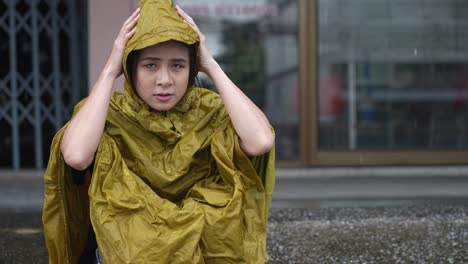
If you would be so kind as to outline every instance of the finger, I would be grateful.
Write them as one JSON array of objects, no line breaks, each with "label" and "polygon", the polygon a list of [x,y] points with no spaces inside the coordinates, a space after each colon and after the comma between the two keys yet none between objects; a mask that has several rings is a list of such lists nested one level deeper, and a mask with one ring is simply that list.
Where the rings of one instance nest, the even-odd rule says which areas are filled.
[{"label": "finger", "polygon": [[184,22],[188,24],[190,26],[200,35],[201,35],[201,32],[196,24],[192,18],[187,14],[178,6],[176,4],[176,7],[180,16],[183,18]]},{"label": "finger", "polygon": [[196,25],[193,24],[188,21],[184,20],[184,22],[190,26],[195,32],[197,32],[198,35],[201,35],[201,32]]},{"label": "finger", "polygon": [[193,19],[181,8],[177,5],[176,6],[177,10],[179,14],[183,19],[189,22],[193,22]]},{"label": "finger", "polygon": [[184,12],[180,6],[179,5],[175,5],[177,12],[180,13]]},{"label": "finger", "polygon": [[134,21],[135,17],[139,16],[140,12],[140,8],[137,8],[127,19],[124,23],[125,24],[127,24],[130,23],[133,19]]},{"label": "finger", "polygon": [[126,43],[134,34],[136,31],[136,25],[138,21],[139,15],[138,13],[137,15],[129,24],[123,25],[116,40],[119,44],[122,41]]},{"label": "finger", "polygon": [[138,14],[126,25],[127,29],[132,29],[137,23],[140,16],[140,14]]},{"label": "finger", "polygon": [[131,23],[137,16],[138,18],[140,14],[140,10],[138,9],[129,17],[128,17],[124,24],[124,25],[127,24]]},{"label": "finger", "polygon": [[125,38],[128,39],[130,39],[135,33],[137,28],[135,26],[131,31],[125,34]]},{"label": "finger", "polygon": [[133,29],[136,25],[138,21],[140,14],[138,13],[132,20],[127,23],[123,25],[120,31],[119,35],[121,35],[121,36],[126,34]]}]

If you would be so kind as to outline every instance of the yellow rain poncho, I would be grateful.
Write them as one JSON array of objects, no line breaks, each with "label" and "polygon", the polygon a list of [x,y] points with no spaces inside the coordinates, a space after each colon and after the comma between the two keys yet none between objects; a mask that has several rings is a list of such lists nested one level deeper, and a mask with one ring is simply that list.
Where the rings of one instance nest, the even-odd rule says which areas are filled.
[{"label": "yellow rain poncho", "polygon": [[72,175],[72,169],[65,164],[60,151],[60,142],[66,125],[57,134],[52,143],[49,163],[44,176],[45,196],[43,215],[44,228],[50,263],[77,263],[87,243],[90,228],[94,229],[99,249],[105,264],[137,263],[265,263],[267,259],[266,248],[266,225],[274,184],[274,151],[258,157],[246,157],[239,145],[239,140],[219,95],[206,89],[190,87],[179,103],[165,115],[151,110],[135,93],[128,79],[126,61],[130,52],[172,39],[189,44],[198,43],[198,35],[178,17],[171,1],[146,0],[140,2],[141,14],[137,27],[137,33],[128,43],[123,62],[126,77],[125,94],[113,93],[103,135],[95,157],[92,173],[77,181]]}]

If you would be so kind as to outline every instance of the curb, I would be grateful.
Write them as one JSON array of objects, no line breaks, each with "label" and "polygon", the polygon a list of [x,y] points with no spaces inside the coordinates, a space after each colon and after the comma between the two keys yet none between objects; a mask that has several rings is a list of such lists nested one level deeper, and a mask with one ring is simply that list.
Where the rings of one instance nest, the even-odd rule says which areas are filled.
[{"label": "curb", "polygon": [[[313,205],[321,201],[330,200],[382,200],[443,199],[468,199],[468,166],[447,166],[441,167],[428,166],[424,167],[370,167],[360,168],[356,167],[344,168],[277,168],[276,188],[273,197],[273,202],[277,204],[288,203],[297,203],[305,205]],[[37,170],[29,170],[27,171],[0,171],[0,209],[27,211],[42,211],[43,197],[43,184],[42,179],[43,171]]]}]

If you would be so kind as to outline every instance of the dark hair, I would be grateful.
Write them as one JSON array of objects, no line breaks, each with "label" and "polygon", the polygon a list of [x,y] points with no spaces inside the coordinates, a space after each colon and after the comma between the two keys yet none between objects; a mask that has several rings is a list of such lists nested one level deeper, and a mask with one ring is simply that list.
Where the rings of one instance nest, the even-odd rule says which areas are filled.
[{"label": "dark hair", "polygon": [[[188,87],[194,86],[196,76],[198,72],[197,65],[197,44],[190,45],[182,42],[178,42],[187,47],[189,54],[189,72]],[[134,50],[128,55],[127,62],[127,71],[130,83],[135,90],[134,84],[135,85],[134,81],[138,59],[141,50]]]}]

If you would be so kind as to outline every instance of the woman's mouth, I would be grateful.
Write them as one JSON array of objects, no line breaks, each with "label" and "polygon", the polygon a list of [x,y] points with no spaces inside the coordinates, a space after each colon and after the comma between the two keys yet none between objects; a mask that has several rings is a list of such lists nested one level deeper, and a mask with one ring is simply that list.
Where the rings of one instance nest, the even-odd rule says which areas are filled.
[{"label": "woman's mouth", "polygon": [[159,101],[166,102],[170,100],[172,98],[173,94],[159,93],[161,94],[155,94],[155,96]]}]

